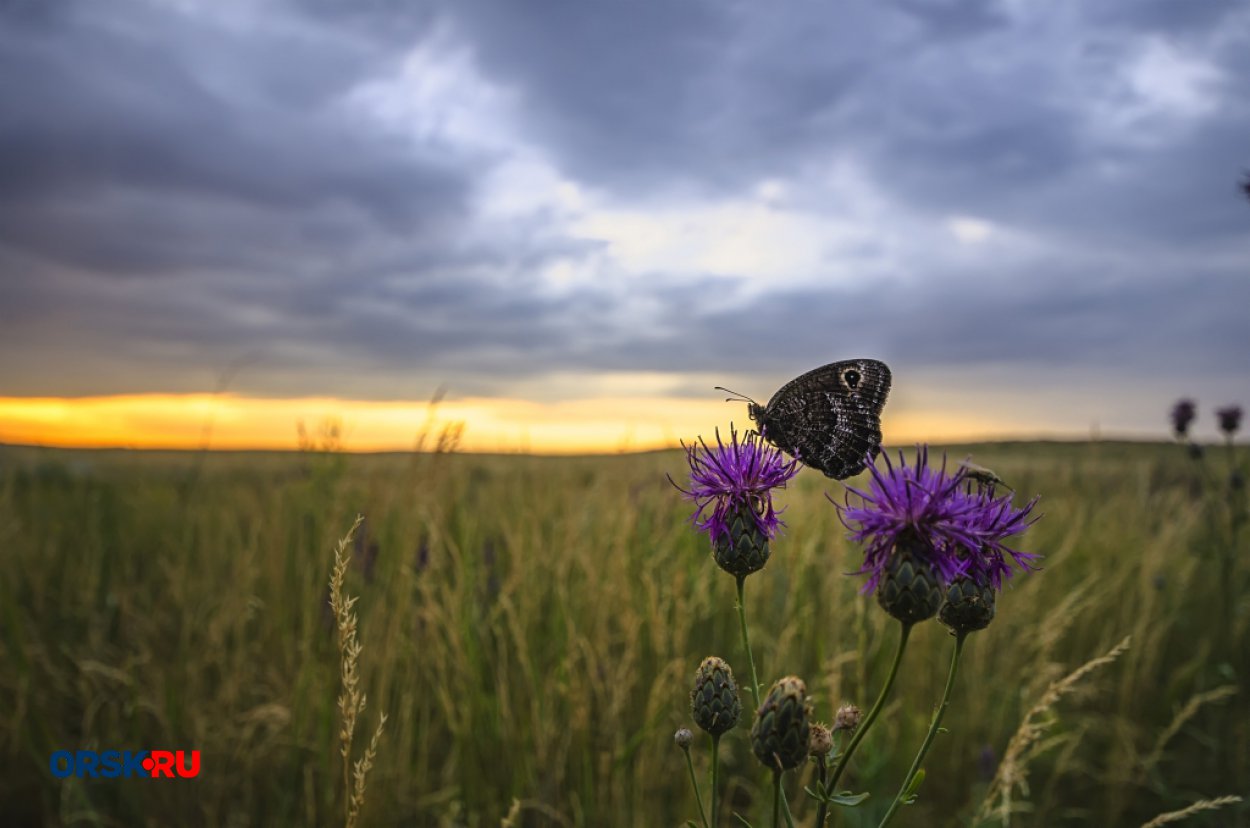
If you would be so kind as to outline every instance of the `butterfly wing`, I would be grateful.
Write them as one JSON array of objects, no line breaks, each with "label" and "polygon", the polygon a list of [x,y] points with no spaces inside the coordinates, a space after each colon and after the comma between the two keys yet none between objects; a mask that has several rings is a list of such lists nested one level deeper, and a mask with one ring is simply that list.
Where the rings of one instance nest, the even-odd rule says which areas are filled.
[{"label": "butterfly wing", "polygon": [[775,393],[759,416],[760,431],[768,441],[810,466],[835,479],[844,479],[863,470],[867,456],[877,454],[881,443],[880,415],[890,391],[891,373],[884,363],[867,358],[835,362],[810,371],[792,380]]}]

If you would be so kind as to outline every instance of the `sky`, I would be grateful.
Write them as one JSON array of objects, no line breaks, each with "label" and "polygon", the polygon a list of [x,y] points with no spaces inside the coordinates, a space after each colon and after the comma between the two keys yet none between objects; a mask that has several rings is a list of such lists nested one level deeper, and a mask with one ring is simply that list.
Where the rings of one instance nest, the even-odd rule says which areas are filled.
[{"label": "sky", "polygon": [[833,360],[873,356],[891,365],[895,385],[883,419],[886,442],[1018,437],[1167,436],[1167,409],[1182,394],[1199,400],[1200,436],[1215,437],[1214,407],[1250,401],[1250,202],[1239,187],[1250,168],[1250,4],[1232,1],[851,0],[765,4],[748,0],[445,0],[3,0],[0,4],[0,441],[67,445],[295,447],[300,422],[311,432],[339,422],[348,449],[410,448],[419,434],[463,422],[463,447],[476,450],[589,451],[656,448],[747,417],[712,386],[724,385],[762,401],[792,376]]}]

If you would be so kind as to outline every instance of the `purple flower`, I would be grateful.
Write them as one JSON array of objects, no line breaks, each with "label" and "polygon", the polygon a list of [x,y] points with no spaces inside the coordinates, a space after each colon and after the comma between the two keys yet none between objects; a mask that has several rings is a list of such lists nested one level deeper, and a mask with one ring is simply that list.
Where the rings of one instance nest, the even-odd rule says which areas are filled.
[{"label": "purple flower", "polygon": [[[963,468],[949,474],[944,460],[941,468],[929,467],[927,447],[921,445],[911,466],[901,452],[897,466],[884,453],[886,470],[870,465],[871,478],[866,492],[849,486],[846,505],[836,504],[841,520],[851,533],[851,540],[865,544],[865,564],[853,574],[869,574],[863,592],[872,592],[878,586],[897,547],[902,544],[925,560],[947,584],[959,577],[970,577],[999,589],[1003,578],[1013,573],[1009,561],[1026,570],[1038,556],[1008,547],[1004,540],[1027,529],[1036,498],[1021,508],[1013,507],[1010,495],[996,497],[993,485],[973,484]],[[856,495],[860,503],[852,505],[850,495]]]},{"label": "purple flower", "polygon": [[1240,406],[1232,405],[1217,410],[1216,413],[1221,431],[1230,437],[1239,429],[1243,412]]},{"label": "purple flower", "polygon": [[1177,437],[1182,438],[1186,436],[1190,425],[1196,416],[1196,405],[1191,399],[1181,399],[1173,407],[1171,413],[1172,424]]},{"label": "purple flower", "polygon": [[797,461],[786,462],[781,451],[764,443],[756,432],[748,432],[741,441],[731,424],[731,442],[726,446],[716,431],[716,447],[710,447],[701,437],[696,445],[684,445],[690,469],[690,490],[674,485],[698,506],[691,518],[696,527],[707,532],[713,544],[729,540],[729,524],[731,515],[744,508],[750,512],[758,529],[766,538],[773,539],[782,524],[772,502],[772,489],[783,487],[800,470]]}]

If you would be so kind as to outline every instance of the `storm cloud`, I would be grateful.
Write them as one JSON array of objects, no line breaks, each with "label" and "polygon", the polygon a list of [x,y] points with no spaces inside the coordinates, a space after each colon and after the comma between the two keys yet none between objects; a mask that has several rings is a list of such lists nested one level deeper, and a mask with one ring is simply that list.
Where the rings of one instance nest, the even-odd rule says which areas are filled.
[{"label": "storm cloud", "polygon": [[[539,3],[261,2],[10,0],[0,15],[0,396],[210,391],[226,368],[244,359],[233,389],[262,396],[333,395],[369,399],[424,399],[441,384],[456,394],[552,395],[548,376],[603,372],[672,374],[674,393],[693,393],[687,377],[714,375],[763,393],[797,371],[847,355],[881,356],[922,387],[950,382],[1025,398],[1037,391],[1115,394],[1120,387],[1245,399],[1250,391],[1250,207],[1237,185],[1250,159],[1250,8],[1230,1],[1025,4],[1008,0],[758,4],[743,2]],[[1110,427],[1144,428],[1163,415],[1130,396],[1097,407]]]}]

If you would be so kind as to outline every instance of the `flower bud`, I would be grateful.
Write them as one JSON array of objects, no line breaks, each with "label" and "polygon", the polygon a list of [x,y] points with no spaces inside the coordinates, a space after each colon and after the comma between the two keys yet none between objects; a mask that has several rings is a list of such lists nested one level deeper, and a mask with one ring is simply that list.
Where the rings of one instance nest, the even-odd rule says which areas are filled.
[{"label": "flower bud", "polygon": [[805,684],[801,679],[792,676],[779,679],[771,688],[757,711],[754,725],[751,732],[752,751],[762,764],[778,772],[798,767],[808,755],[810,740],[809,714]]},{"label": "flower bud", "polygon": [[827,757],[833,746],[832,734],[829,727],[821,722],[811,726],[809,741],[809,755],[818,760]]},{"label": "flower bud", "polygon": [[691,694],[691,706],[693,719],[700,728],[715,737],[733,728],[740,718],[741,705],[731,668],[722,658],[710,656],[703,660],[696,673]]},{"label": "flower bud", "polygon": [[993,620],[995,613],[995,592],[990,584],[979,584],[972,578],[962,577],[954,580],[946,589],[946,597],[939,613],[940,620],[958,634],[963,634],[983,629]]},{"label": "flower bud", "polygon": [[693,740],[693,734],[688,728],[682,728],[677,730],[674,737],[674,741],[677,746],[684,751],[688,750]]},{"label": "flower bud", "polygon": [[853,704],[847,704],[840,706],[836,712],[835,717],[834,730],[852,732],[857,728],[860,722],[862,715],[860,708]]}]

